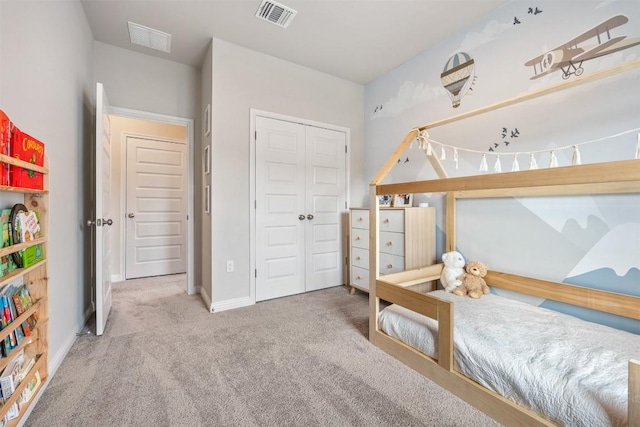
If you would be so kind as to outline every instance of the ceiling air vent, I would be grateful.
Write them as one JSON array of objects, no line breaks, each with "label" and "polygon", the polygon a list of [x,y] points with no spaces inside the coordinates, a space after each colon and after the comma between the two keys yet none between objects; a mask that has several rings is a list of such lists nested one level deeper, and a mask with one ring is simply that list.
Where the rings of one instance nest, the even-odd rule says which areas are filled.
[{"label": "ceiling air vent", "polygon": [[297,13],[295,10],[270,0],[263,0],[255,15],[260,19],[267,21],[283,28],[287,28]]},{"label": "ceiling air vent", "polygon": [[171,34],[170,34],[157,30],[138,24],[128,21],[128,25],[131,43],[158,50],[170,53],[171,45]]}]

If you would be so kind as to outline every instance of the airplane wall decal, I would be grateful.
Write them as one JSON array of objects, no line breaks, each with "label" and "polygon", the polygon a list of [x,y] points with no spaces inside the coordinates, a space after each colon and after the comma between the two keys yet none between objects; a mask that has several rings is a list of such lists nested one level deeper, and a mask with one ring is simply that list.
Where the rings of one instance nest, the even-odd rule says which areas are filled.
[{"label": "airplane wall decal", "polygon": [[[640,44],[640,39],[636,38],[625,40],[626,36],[611,37],[610,30],[628,23],[628,18],[623,15],[617,15],[607,20],[569,41],[544,54],[527,61],[524,65],[533,67],[534,73],[530,80],[536,79],[561,69],[563,79],[567,79],[573,75],[580,76],[584,71],[582,62],[626,49]],[[583,45],[587,41],[597,42],[597,44]]]}]

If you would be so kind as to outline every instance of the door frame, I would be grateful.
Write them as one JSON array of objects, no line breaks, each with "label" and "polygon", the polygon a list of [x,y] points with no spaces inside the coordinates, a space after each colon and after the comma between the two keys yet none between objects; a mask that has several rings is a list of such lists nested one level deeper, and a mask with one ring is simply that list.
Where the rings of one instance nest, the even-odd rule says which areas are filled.
[{"label": "door frame", "polygon": [[[194,231],[195,224],[194,209],[194,196],[193,192],[194,184],[194,120],[190,119],[118,107],[110,107],[110,115],[160,122],[186,126],[187,130],[188,159],[187,172],[187,198],[188,202],[187,211],[188,218],[187,225],[187,291],[188,295],[192,295],[196,293],[194,277],[195,270]],[[120,227],[123,229],[119,238],[121,250],[121,270],[119,273],[124,281],[124,242],[123,237],[124,227]],[[123,180],[127,173],[121,167],[121,186],[127,185]],[[120,188],[121,196],[125,188]],[[123,152],[126,157],[126,150],[122,150],[121,156]]]},{"label": "door frame", "polygon": [[[261,117],[317,127],[337,131],[344,132],[346,138],[345,142],[347,149],[345,156],[345,201],[348,206],[350,199],[349,194],[350,190],[349,185],[350,179],[350,156],[351,152],[350,141],[350,128],[329,124],[317,121],[251,108],[250,109],[250,169],[249,167],[250,194],[249,207],[253,206],[250,210],[250,269],[254,270],[254,274],[250,274],[250,300],[252,305],[256,303],[256,238],[256,185],[255,181],[256,173],[256,155],[255,151],[256,141],[256,117]],[[344,210],[345,212],[349,209],[345,206]],[[343,269],[347,267],[343,263]]]}]

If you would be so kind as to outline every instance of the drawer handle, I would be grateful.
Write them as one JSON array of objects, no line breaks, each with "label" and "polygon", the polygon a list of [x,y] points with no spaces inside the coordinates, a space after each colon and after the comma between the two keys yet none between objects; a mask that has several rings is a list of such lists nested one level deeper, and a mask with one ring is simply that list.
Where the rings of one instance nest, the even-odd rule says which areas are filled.
[{"label": "drawer handle", "polygon": [[384,223],[389,223],[390,221],[388,218],[384,220]]},{"label": "drawer handle", "polygon": [[356,260],[360,260],[362,258],[358,256],[356,259]]},{"label": "drawer handle", "polygon": [[356,239],[356,241],[360,240],[360,237],[356,237],[355,241]]},{"label": "drawer handle", "polygon": [[393,244],[392,240],[391,242],[390,240],[388,243],[387,241],[387,246],[392,246]]},{"label": "drawer handle", "polygon": [[394,265],[390,264],[388,265],[387,266],[388,270],[389,269],[393,268],[393,266]]},{"label": "drawer handle", "polygon": [[359,221],[363,221],[363,219],[364,218],[360,217],[356,220]]},{"label": "drawer handle", "polygon": [[356,277],[357,280],[361,280],[362,278],[359,276]]}]

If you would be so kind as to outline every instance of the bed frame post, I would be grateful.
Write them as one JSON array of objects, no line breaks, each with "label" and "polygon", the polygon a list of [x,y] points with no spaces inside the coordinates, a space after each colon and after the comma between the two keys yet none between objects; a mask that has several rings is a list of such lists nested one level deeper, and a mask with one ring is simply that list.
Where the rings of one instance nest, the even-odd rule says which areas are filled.
[{"label": "bed frame post", "polygon": [[640,361],[631,359],[629,362],[628,382],[629,380],[628,391],[629,395],[628,404],[628,417],[629,427],[640,427]]},{"label": "bed frame post", "polygon": [[454,192],[447,192],[446,197],[446,213],[445,223],[446,245],[445,252],[455,251],[456,246],[456,220],[455,222],[456,214],[456,200]]},{"label": "bed frame post", "polygon": [[369,340],[375,344],[375,340],[378,329],[379,301],[376,291],[376,284],[379,274],[379,226],[378,222],[379,210],[379,200],[376,193],[376,183],[370,184],[370,207],[369,212],[370,216],[369,223],[369,311]]}]

